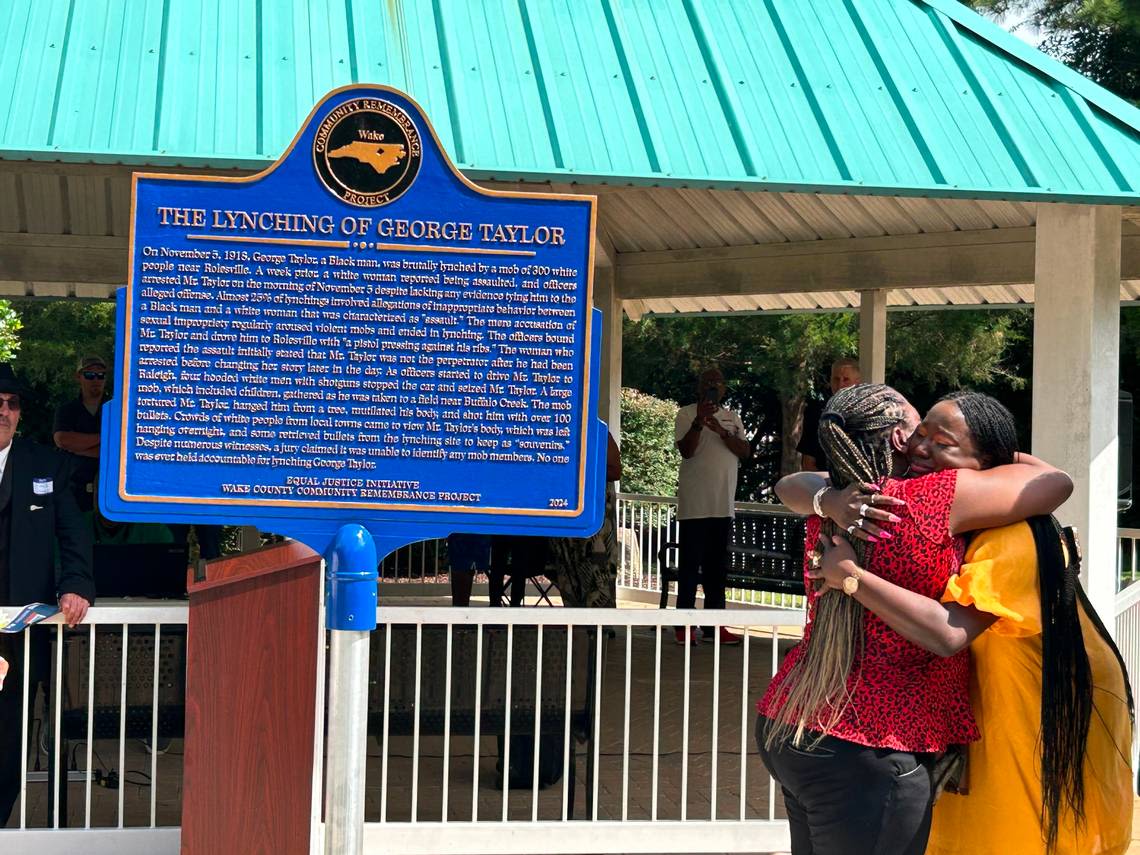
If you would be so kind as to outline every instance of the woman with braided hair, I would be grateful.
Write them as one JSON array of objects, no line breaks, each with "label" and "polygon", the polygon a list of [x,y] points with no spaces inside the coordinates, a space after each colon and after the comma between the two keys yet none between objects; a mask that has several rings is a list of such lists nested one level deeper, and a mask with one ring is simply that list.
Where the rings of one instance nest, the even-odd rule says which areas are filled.
[{"label": "woman with braided hair", "polygon": [[[920,854],[926,847],[933,796],[932,771],[935,756],[950,746],[979,738],[968,700],[968,660],[965,651],[951,657],[939,657],[908,640],[858,602],[859,572],[837,592],[808,578],[808,620],[802,641],[791,649],[760,703],[757,736],[763,760],[782,787],[791,828],[793,855]],[[1035,459],[982,472],[947,470],[905,480],[907,441],[919,418],[900,393],[883,385],[860,385],[838,392],[828,403],[821,418],[820,436],[835,487],[877,483],[879,495],[864,504],[891,505],[894,511],[877,511],[894,525],[874,542],[859,543],[861,565],[880,578],[927,597],[938,597],[960,564],[963,552],[962,531],[1012,522],[1028,515],[1051,512],[1072,491],[1068,476]],[[824,526],[820,516],[809,518],[806,542],[814,547]],[[818,485],[812,495],[818,503],[830,485],[818,473],[800,473]],[[809,550],[804,577],[817,570]]]},{"label": "woman with braided hair", "polygon": [[[968,747],[964,783],[937,801],[928,852],[934,855],[968,852],[977,855],[1089,855],[1126,852],[1131,838],[1132,802],[1129,761],[1133,713],[1132,698],[1122,658],[1079,583],[1080,557],[1074,534],[1062,531],[1053,518],[1044,516],[979,533],[971,540],[963,566],[949,580],[939,603],[863,571],[856,551],[839,538],[827,546],[820,570],[808,574],[837,589],[852,572],[860,574],[859,601],[907,639],[940,656],[954,656],[969,644],[973,665],[969,695],[983,738]],[[947,395],[932,408],[908,443],[912,472],[918,475],[950,469],[985,469],[1018,459],[1015,421],[1007,409],[991,397],[968,391]],[[822,501],[842,521],[854,519],[852,510],[837,491]],[[880,538],[884,528],[868,522],[859,535]]]}]

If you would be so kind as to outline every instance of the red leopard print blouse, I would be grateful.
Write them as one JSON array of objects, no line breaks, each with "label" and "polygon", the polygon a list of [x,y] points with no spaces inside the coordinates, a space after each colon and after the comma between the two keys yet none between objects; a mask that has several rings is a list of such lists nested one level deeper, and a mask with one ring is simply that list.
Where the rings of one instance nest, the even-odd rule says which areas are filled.
[{"label": "red leopard print blouse", "polygon": [[[852,698],[830,735],[867,746],[919,752],[938,752],[950,745],[979,739],[968,696],[969,659],[967,649],[949,658],[937,657],[905,639],[868,610],[865,614],[865,649],[861,660],[855,663],[847,685]],[[883,492],[904,499],[908,506],[898,514],[903,520],[891,529],[894,537],[870,546],[866,569],[889,581],[935,599],[940,598],[950,575],[958,571],[964,552],[964,541],[949,534],[949,514],[955,491],[957,471],[948,470],[909,480],[887,479]],[[784,681],[810,635],[819,594],[809,583],[805,556],[805,582],[809,592],[808,619],[803,641],[790,651],[758,706],[760,713],[776,719],[785,698]],[[822,519],[812,516],[807,523],[807,553],[816,545]]]}]

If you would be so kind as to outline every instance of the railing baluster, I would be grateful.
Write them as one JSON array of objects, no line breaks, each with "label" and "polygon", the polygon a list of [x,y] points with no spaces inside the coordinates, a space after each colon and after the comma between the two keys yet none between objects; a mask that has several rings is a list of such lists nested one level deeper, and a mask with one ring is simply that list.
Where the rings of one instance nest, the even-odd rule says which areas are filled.
[{"label": "railing baluster", "polygon": [[688,767],[689,761],[688,748],[689,732],[691,657],[692,644],[690,642],[690,634],[695,631],[696,627],[686,624],[685,629],[683,695],[682,760],[681,790],[680,801],[680,818],[683,823],[687,818]]},{"label": "railing baluster", "polygon": [[23,655],[21,733],[21,754],[20,767],[21,771],[20,812],[20,819],[19,828],[26,828],[27,796],[27,782],[28,730],[30,695],[30,676],[31,648],[30,643],[31,631],[26,629],[23,633],[24,651]]},{"label": "railing baluster", "polygon": [[572,702],[572,671],[574,628],[571,624],[566,626],[565,693],[563,762],[562,821],[568,820],[568,803],[569,787],[575,786],[576,781],[570,780],[571,720],[570,713]]},{"label": "railing baluster", "polygon": [[502,805],[501,820],[505,823],[508,818],[508,805],[509,777],[511,746],[511,703],[513,668],[513,624],[507,624],[507,644],[505,674],[504,729],[504,745],[502,767]]},{"label": "railing baluster", "polygon": [[723,627],[718,624],[714,629],[714,656],[713,660],[711,750],[710,787],[710,821],[717,821],[717,779],[719,708],[719,680],[721,651],[720,636]]},{"label": "railing baluster", "polygon": [[159,702],[161,634],[161,624],[155,624],[154,631],[154,651],[153,670],[151,735],[150,808],[150,827],[156,827],[157,795],[158,722]]},{"label": "railing baluster", "polygon": [[446,629],[445,699],[443,749],[441,822],[448,823],[449,781],[449,765],[450,755],[452,679],[453,665],[452,659],[453,653],[453,624],[447,623]]},{"label": "railing baluster", "polygon": [[420,759],[419,755],[420,739],[420,728],[422,665],[422,645],[423,625],[420,621],[416,623],[415,652],[415,667],[413,703],[413,732],[411,814],[411,823],[418,823],[418,784]]},{"label": "railing baluster", "polygon": [[741,822],[746,820],[746,794],[747,750],[749,699],[749,648],[751,627],[745,626],[742,647],[742,681],[740,773],[740,803],[739,818]]},{"label": "railing baluster", "polygon": [[623,753],[622,776],[622,821],[628,821],[629,760],[630,722],[631,691],[632,627],[626,625],[625,630],[625,663]]},{"label": "railing baluster", "polygon": [[[772,641],[771,648],[770,677],[774,676],[778,668],[778,627],[772,625],[771,630]],[[775,780],[769,771],[769,813],[768,818],[770,821],[775,819],[775,790],[777,785]]]},{"label": "railing baluster", "polygon": [[60,756],[62,744],[62,691],[63,631],[64,626],[61,622],[55,626],[56,638],[51,713],[53,724],[53,750],[52,765],[54,777],[53,828],[60,828],[60,794],[66,786],[66,780],[61,782],[60,775],[62,770],[65,778],[67,774],[66,766],[62,764]]},{"label": "railing baluster", "polygon": [[535,690],[534,733],[534,750],[532,776],[532,821],[537,823],[538,815],[538,798],[539,770],[541,754],[541,743],[542,675],[543,628],[540,624],[537,628],[536,645]]},{"label": "railing baluster", "polygon": [[[127,692],[129,632],[129,624],[123,623],[122,628],[120,706],[119,753],[119,770],[125,770],[126,721],[127,717]],[[125,788],[120,779],[120,785],[118,789],[118,827],[123,829],[125,816],[124,805],[124,794]]]},{"label": "railing baluster", "polygon": [[385,642],[384,684],[383,695],[383,723],[382,727],[383,745],[381,760],[381,810],[380,823],[386,822],[388,798],[388,774],[389,756],[391,752],[389,723],[390,719],[391,693],[391,660],[392,638],[395,624],[391,623],[384,624]]},{"label": "railing baluster", "polygon": [[92,790],[91,774],[93,757],[94,716],[95,715],[94,698],[96,639],[95,624],[88,624],[88,667],[87,720],[85,774],[85,828],[91,828],[92,812],[91,808]]},{"label": "railing baluster", "polygon": [[600,749],[600,724],[603,683],[602,664],[602,635],[604,627],[598,623],[595,627],[595,690],[594,694],[595,720],[594,724],[593,793],[592,818],[595,822],[598,817],[599,767]]},{"label": "railing baluster", "polygon": [[483,624],[476,622],[476,650],[474,708],[473,765],[472,806],[471,822],[478,822],[479,773],[480,756],[481,706],[481,696],[483,665],[483,646],[484,628]]},{"label": "railing baluster", "polygon": [[[645,506],[641,503],[637,503],[637,554],[645,557]],[[654,561],[652,551],[648,556],[650,562]]]},{"label": "railing baluster", "polygon": [[652,764],[651,779],[652,783],[651,800],[651,821],[657,821],[658,805],[659,742],[660,734],[660,718],[661,656],[662,634],[666,629],[663,625],[655,627],[654,692],[653,717]]}]

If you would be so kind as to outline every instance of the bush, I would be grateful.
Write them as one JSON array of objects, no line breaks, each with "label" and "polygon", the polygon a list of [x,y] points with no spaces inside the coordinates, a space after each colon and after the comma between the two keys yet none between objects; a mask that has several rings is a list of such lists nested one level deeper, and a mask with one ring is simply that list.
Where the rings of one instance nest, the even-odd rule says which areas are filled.
[{"label": "bush", "polygon": [[622,388],[621,445],[623,472],[621,487],[623,492],[670,496],[676,495],[678,471],[680,456],[677,450],[674,435],[675,420],[679,407],[675,402],[657,398],[634,389]]}]

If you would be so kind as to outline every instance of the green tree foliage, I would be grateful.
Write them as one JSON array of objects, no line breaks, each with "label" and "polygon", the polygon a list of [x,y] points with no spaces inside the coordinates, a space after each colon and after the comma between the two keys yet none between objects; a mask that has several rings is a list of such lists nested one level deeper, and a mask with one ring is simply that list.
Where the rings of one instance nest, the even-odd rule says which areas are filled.
[{"label": "green tree foliage", "polygon": [[623,384],[685,405],[694,401],[697,375],[706,367],[717,366],[723,371],[729,388],[725,403],[740,414],[753,446],[753,456],[741,468],[737,497],[743,500],[770,501],[770,486],[781,469],[782,438],[798,435],[784,429],[785,411],[802,414],[804,396],[809,393],[819,366],[846,351],[853,339],[855,325],[853,315],[754,315],[729,317],[646,318],[639,322],[626,324],[623,342]]},{"label": "green tree foliage", "polygon": [[[78,388],[74,375],[78,358],[91,352],[113,361],[115,303],[71,300],[50,301],[18,301],[12,305],[18,320],[22,325],[19,335],[19,351],[14,361],[15,370],[30,391],[21,421],[21,433],[43,442],[50,442],[54,409],[63,401],[78,394]],[[0,348],[4,336],[0,332]],[[108,392],[112,389],[109,377]],[[0,317],[0,329],[4,328]]]},{"label": "green tree foliage", "polygon": [[20,335],[22,324],[20,317],[9,301],[0,299],[0,362],[12,362],[16,357],[21,345]]},{"label": "green tree foliage", "polygon": [[674,441],[674,428],[678,406],[675,401],[665,400],[625,387],[622,391],[621,412],[621,446],[623,469],[621,487],[624,492],[671,496],[676,494],[680,456]]},{"label": "green tree foliage", "polygon": [[[704,366],[715,364],[722,368],[729,386],[728,405],[739,412],[753,442],[754,458],[742,466],[737,499],[759,501],[771,500],[770,486],[783,471],[791,471],[798,462],[792,452],[800,437],[804,403],[809,399],[823,400],[829,393],[830,363],[839,356],[856,354],[858,342],[857,316],[853,313],[783,315],[754,314],[731,317],[650,317],[624,327],[623,384],[660,398],[691,404],[695,394],[695,377]],[[889,313],[888,318],[888,379],[922,410],[947,391],[967,385],[999,396],[1026,425],[1030,411],[1025,389],[1030,370],[1031,314],[1027,311],[923,311]],[[626,462],[626,489],[632,465]]]}]

